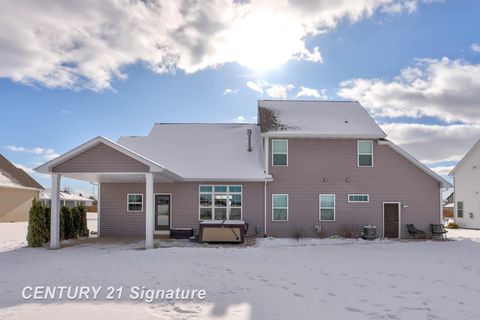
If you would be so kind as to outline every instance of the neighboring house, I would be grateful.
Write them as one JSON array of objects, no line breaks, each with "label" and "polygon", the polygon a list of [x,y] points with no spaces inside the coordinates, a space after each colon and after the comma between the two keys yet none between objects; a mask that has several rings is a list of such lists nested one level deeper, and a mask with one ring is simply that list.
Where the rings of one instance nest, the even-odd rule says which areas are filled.
[{"label": "neighboring house", "polygon": [[28,221],[30,207],[34,198],[38,199],[40,191],[44,188],[31,177],[21,169],[17,167],[0,154],[0,222]]},{"label": "neighboring house", "polygon": [[[81,205],[85,207],[89,207],[93,206],[94,200],[81,196],[83,195],[78,195],[67,190],[65,190],[60,192],[60,206],[75,207],[73,206]],[[46,189],[40,193],[40,200],[44,206],[51,207],[51,189]]]},{"label": "neighboring house", "polygon": [[454,215],[455,221],[460,227],[480,229],[480,144],[480,139],[458,163],[449,175],[453,177],[455,189],[454,196]]},{"label": "neighboring house", "polygon": [[443,217],[446,218],[453,218],[454,216],[454,192],[452,192],[446,199],[444,202],[443,209]]},{"label": "neighboring house", "polygon": [[[288,101],[261,101],[258,107],[258,124],[155,124],[147,136],[121,137],[116,143],[102,137],[97,137],[38,167],[37,171],[52,175],[52,197],[57,199],[61,176],[99,183],[99,236],[141,236],[146,238],[146,247],[152,247],[154,233],[167,233],[173,228],[192,228],[198,231],[199,221],[212,219],[243,220],[249,223],[249,235],[269,235],[279,237],[291,237],[294,231],[301,232],[303,237],[316,237],[320,226],[322,236],[338,234],[348,229],[357,230],[365,225],[376,225],[378,236],[392,238],[407,237],[405,223],[412,223],[428,232],[432,223],[440,223],[442,216],[442,188],[450,187],[449,183],[391,142],[385,139],[386,135],[358,102]],[[51,247],[58,247],[58,232],[53,229]],[[57,216],[52,215],[52,226],[58,225]],[[51,212],[59,211],[57,206]]]}]

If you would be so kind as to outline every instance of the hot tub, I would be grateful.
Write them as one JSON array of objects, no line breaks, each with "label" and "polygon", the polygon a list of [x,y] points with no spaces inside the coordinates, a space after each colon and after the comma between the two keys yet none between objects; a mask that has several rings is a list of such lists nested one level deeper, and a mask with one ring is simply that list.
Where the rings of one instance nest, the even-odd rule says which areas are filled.
[{"label": "hot tub", "polygon": [[244,221],[238,220],[209,220],[200,222],[199,242],[218,243],[244,243],[245,240],[246,224]]}]

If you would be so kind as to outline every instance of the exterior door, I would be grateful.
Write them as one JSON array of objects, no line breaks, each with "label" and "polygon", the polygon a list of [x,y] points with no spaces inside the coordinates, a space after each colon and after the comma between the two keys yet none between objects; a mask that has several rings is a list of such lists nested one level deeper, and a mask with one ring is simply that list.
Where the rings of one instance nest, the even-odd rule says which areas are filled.
[{"label": "exterior door", "polygon": [[384,203],[384,238],[399,238],[399,203]]},{"label": "exterior door", "polygon": [[171,204],[171,195],[167,194],[156,194],[155,197],[155,230],[170,230],[170,226]]}]

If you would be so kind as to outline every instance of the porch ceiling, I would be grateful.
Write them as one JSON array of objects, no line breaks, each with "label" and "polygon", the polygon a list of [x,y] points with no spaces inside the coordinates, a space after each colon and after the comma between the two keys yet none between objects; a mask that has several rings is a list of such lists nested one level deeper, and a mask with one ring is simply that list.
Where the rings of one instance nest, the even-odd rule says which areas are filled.
[{"label": "porch ceiling", "polygon": [[[106,183],[145,183],[145,173],[85,173],[62,173],[62,177],[72,178],[73,179],[87,181]],[[172,183],[173,180],[165,176],[161,173],[154,173],[154,183]]]}]

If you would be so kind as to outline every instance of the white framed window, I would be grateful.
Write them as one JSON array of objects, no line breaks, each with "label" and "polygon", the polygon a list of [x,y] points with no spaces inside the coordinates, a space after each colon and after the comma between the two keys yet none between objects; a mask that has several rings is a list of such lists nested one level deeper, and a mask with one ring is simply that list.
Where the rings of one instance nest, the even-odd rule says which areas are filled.
[{"label": "white framed window", "polygon": [[272,221],[288,221],[288,215],[289,208],[288,210],[289,205],[288,194],[272,194]]},{"label": "white framed window", "polygon": [[288,166],[288,140],[284,140],[274,139],[272,141],[272,165],[275,166]]},{"label": "white framed window", "polygon": [[335,221],[335,194],[320,194],[319,197],[319,220],[322,221]]},{"label": "white framed window", "polygon": [[369,201],[369,194],[348,194],[348,202],[351,203],[368,203]]},{"label": "white framed window", "polygon": [[358,141],[357,142],[357,166],[360,167],[373,167],[373,141],[371,140],[360,140]]},{"label": "white framed window", "polygon": [[127,194],[127,212],[143,212],[143,194]]},{"label": "white framed window", "polygon": [[243,197],[241,185],[199,185],[199,220],[242,220],[242,203]]},{"label": "white framed window", "polygon": [[457,201],[457,217],[459,218],[463,218],[464,214],[464,205],[463,201]]}]

